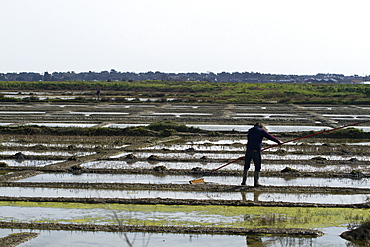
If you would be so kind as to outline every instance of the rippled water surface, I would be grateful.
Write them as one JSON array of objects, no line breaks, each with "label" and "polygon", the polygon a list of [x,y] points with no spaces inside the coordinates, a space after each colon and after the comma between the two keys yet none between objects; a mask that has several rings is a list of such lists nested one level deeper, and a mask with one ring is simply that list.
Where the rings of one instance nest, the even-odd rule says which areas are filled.
[{"label": "rippled water surface", "polygon": [[89,189],[73,189],[51,188],[38,188],[16,187],[0,187],[0,196],[15,197],[48,197],[55,198],[59,197],[72,198],[123,198],[128,199],[151,198],[191,199],[204,200],[212,199],[215,200],[234,200],[253,201],[257,202],[261,201],[280,202],[300,202],[330,204],[334,203],[341,204],[347,204],[364,203],[370,198],[370,194],[332,194],[328,193],[324,194],[300,193],[280,193],[258,192],[197,192],[157,190],[111,190]]},{"label": "rippled water surface", "polygon": [[[96,174],[84,173],[80,175],[75,175],[67,173],[58,173],[56,174],[42,174],[19,180],[21,182],[73,182],[86,183],[90,182],[113,183],[135,183],[172,184],[187,184],[196,177],[187,175],[171,175],[165,176],[146,174]],[[340,178],[303,178],[299,177],[295,178],[269,177],[261,177],[260,180],[261,184],[275,186],[309,186],[332,187],[344,187],[369,188],[369,179],[367,178],[360,179]],[[220,184],[239,185],[241,181],[241,177],[231,176],[222,177],[218,176],[208,176],[203,178],[205,178],[206,182],[211,182]],[[253,184],[252,177],[248,177],[247,183]]]}]

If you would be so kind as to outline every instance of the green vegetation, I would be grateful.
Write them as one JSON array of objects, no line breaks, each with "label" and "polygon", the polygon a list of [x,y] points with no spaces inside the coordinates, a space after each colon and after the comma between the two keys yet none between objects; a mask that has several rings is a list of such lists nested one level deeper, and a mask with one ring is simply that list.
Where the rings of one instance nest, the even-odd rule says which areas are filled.
[{"label": "green vegetation", "polygon": [[170,136],[179,132],[206,133],[207,131],[202,130],[198,128],[188,127],[185,125],[170,121],[161,121],[159,122],[155,122],[147,126],[132,127],[128,127],[123,129],[117,128],[89,128],[67,127],[58,127],[36,126],[22,126],[16,127],[0,126],[0,134],[14,134],[37,135],[43,134],[44,135],[54,135],[58,136],[63,135],[99,136],[162,136]]},{"label": "green vegetation", "polygon": [[[310,229],[335,226],[342,226],[351,223],[359,223],[365,221],[370,218],[370,209],[339,208],[310,208],[288,207],[247,207],[213,206],[165,205],[135,205],[113,204],[106,205],[101,204],[63,203],[35,202],[0,202],[0,207],[10,206],[15,207],[41,208],[51,208],[63,210],[73,210],[74,214],[73,218],[66,218],[58,219],[58,215],[53,215],[42,217],[34,220],[38,222],[49,222],[92,223],[117,224],[117,219],[111,216],[113,211],[119,217],[119,221],[128,225],[150,225],[161,226],[165,225],[182,226],[236,227],[244,227],[251,228],[260,227],[283,228],[303,228]],[[103,215],[101,210],[106,211]]]},{"label": "green vegetation", "polygon": [[[370,104],[370,86],[361,84],[310,84],[306,83],[296,84],[288,83],[284,84],[274,83],[229,83],[186,81],[182,82],[176,81],[132,81],[134,82],[122,81],[107,82],[99,81],[61,81],[57,82],[43,81],[32,82],[16,81],[0,81],[0,90],[24,90],[47,91],[59,90],[80,91],[90,91],[90,94],[83,94],[91,97],[79,97],[73,100],[67,101],[96,101],[96,89],[101,89],[102,93],[102,101],[122,102],[126,100],[125,97],[135,98],[152,97],[157,98],[160,102],[164,102],[168,99],[181,102],[252,103],[262,103],[266,102],[289,103],[342,104]],[[26,100],[19,99],[0,97],[0,101],[24,101]],[[26,101],[37,101],[37,97],[31,95]]]}]

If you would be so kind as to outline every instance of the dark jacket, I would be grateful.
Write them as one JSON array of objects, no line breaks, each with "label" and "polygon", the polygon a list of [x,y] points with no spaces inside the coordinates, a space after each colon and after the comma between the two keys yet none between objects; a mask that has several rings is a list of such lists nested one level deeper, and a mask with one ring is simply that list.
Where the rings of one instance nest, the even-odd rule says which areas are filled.
[{"label": "dark jacket", "polygon": [[247,150],[255,150],[260,151],[262,148],[262,141],[263,137],[264,137],[279,144],[280,142],[279,140],[270,134],[266,131],[256,126],[248,130],[248,137]]}]

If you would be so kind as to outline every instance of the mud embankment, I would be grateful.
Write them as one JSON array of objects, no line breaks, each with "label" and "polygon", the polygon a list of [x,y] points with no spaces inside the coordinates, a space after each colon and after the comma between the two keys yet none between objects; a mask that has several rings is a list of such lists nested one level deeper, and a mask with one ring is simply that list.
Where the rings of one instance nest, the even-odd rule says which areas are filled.
[{"label": "mud embankment", "polygon": [[322,193],[345,194],[351,193],[358,194],[370,193],[370,189],[366,188],[336,187],[294,186],[263,186],[257,187],[233,185],[211,184],[206,183],[200,184],[167,184],[133,183],[95,183],[91,182],[87,183],[59,182],[0,182],[0,187],[22,187],[45,188],[83,189],[93,189],[116,190],[155,190],[178,191],[221,192],[254,192],[258,191],[261,192],[284,193]]},{"label": "mud embankment", "polygon": [[30,233],[22,232],[24,233],[19,233],[11,234],[5,237],[1,238],[0,239],[0,246],[5,247],[14,247],[20,244],[38,236],[38,233]]},{"label": "mud embankment", "polygon": [[[114,169],[105,168],[89,169],[80,167],[79,164],[69,162],[68,168],[59,166],[47,167],[18,167],[14,166],[0,167],[0,171],[11,171],[15,173],[5,175],[0,177],[0,181],[12,181],[29,177],[34,176],[43,172],[50,173],[65,173],[80,174],[84,173],[107,174],[138,174],[169,175],[193,175],[197,177],[207,177],[212,170],[206,169],[197,169],[197,167],[190,169],[162,169],[160,172],[156,167],[150,168]],[[370,173],[336,172],[331,171],[315,172],[310,172],[292,171],[294,170],[286,172],[282,171],[261,171],[260,175],[266,177],[278,177],[295,178],[299,177],[326,178],[350,178],[354,179],[365,178],[370,178]],[[242,176],[243,171],[231,170],[220,170],[212,172],[212,176]],[[251,170],[248,175],[253,175]],[[299,164],[299,162],[295,162],[295,164]],[[339,167],[341,165],[336,163]]]},{"label": "mud embankment", "polygon": [[209,205],[216,206],[236,206],[253,207],[257,206],[270,207],[304,207],[327,208],[348,208],[365,209],[370,208],[370,203],[350,204],[334,204],[312,203],[277,202],[269,202],[245,200],[219,200],[209,199],[205,200],[189,199],[154,198],[127,199],[123,198],[71,198],[59,197],[55,198],[45,197],[9,197],[1,196],[0,201],[4,201],[13,202],[17,201],[36,202],[52,202],[73,203],[96,204],[123,204],[146,205],[172,205],[205,206]]},{"label": "mud embankment", "polygon": [[317,237],[323,235],[322,231],[309,229],[289,228],[285,229],[281,228],[239,228],[217,227],[187,227],[165,226],[137,226],[115,225],[104,225],[82,224],[71,224],[49,223],[22,223],[0,222],[0,228],[27,229],[57,230],[80,231],[103,231],[140,232],[163,233],[173,233],[196,234],[223,234],[234,235],[257,234],[270,234],[279,235],[302,236],[306,236]]}]

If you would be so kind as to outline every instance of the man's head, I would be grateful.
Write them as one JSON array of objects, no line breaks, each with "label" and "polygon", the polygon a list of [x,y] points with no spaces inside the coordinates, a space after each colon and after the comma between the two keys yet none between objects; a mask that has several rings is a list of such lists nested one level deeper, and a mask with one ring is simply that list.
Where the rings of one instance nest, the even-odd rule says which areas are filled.
[{"label": "man's head", "polygon": [[264,125],[260,122],[256,122],[258,123],[255,123],[254,127],[258,127],[262,129],[263,127],[264,129]]}]

